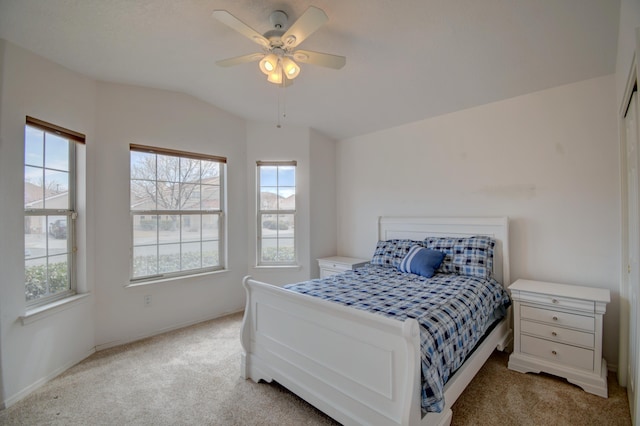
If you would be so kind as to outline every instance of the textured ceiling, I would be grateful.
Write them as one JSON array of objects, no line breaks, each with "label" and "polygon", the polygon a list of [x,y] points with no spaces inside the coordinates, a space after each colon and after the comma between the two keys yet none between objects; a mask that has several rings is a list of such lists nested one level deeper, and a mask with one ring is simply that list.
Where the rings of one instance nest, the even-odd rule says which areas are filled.
[{"label": "textured ceiling", "polygon": [[[620,0],[351,0],[347,1],[171,0],[0,0],[0,37],[95,79],[181,91],[248,119],[275,123],[279,95],[287,110],[282,124],[308,126],[338,140],[547,88],[613,73],[615,68]],[[283,90],[267,82],[255,62],[222,69],[214,61],[259,51],[258,46],[210,16],[213,9],[225,9],[262,34],[270,29],[269,14],[274,10],[284,10],[293,22],[310,4],[325,10],[330,20],[301,44],[300,48],[347,56],[347,65],[339,71],[304,64],[295,84]]]}]

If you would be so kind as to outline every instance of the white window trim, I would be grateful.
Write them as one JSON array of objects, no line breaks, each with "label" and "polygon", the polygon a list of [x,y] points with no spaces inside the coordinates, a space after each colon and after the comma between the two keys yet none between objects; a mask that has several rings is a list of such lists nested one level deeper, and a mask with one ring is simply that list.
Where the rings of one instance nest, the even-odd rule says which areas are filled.
[{"label": "white window trim", "polygon": [[63,299],[52,302],[45,305],[34,307],[26,310],[25,314],[19,317],[21,321],[22,325],[27,325],[45,318],[57,313],[68,309],[86,301],[90,293],[83,293],[81,294],[74,294]]},{"label": "white window trim", "polygon": [[[57,307],[77,300],[77,259],[76,220],[78,216],[77,207],[77,144],[85,144],[86,135],[28,116],[24,127],[29,126],[67,139],[69,143],[69,185],[68,192],[69,204],[68,209],[25,209],[22,217],[33,216],[67,216],[67,244],[68,254],[67,258],[68,282],[69,287],[66,291],[53,295],[45,296],[29,301],[25,300],[27,312],[22,318],[29,316],[30,312],[43,312],[50,311],[57,312]],[[25,138],[23,146],[27,143]]]},{"label": "white window trim", "polygon": [[[297,233],[297,210],[262,210],[260,207],[260,190],[261,186],[260,177],[260,166],[291,166],[295,167],[296,175],[296,204],[297,202],[297,161],[257,161],[256,174],[256,254],[256,260],[254,269],[268,270],[281,269],[300,269],[301,265],[299,263]],[[294,260],[290,262],[262,262],[262,215],[266,214],[279,215],[289,214],[293,215],[295,224],[293,236],[294,244]]]},{"label": "white window trim", "polygon": [[267,271],[272,270],[280,270],[284,269],[295,270],[300,270],[302,269],[302,265],[298,264],[294,265],[284,264],[277,264],[275,265],[256,265],[252,266],[253,269],[258,270],[263,270]]},{"label": "white window trim", "polygon": [[211,271],[200,272],[187,275],[174,276],[170,277],[166,277],[143,280],[130,281],[124,288],[130,288],[141,287],[149,285],[173,282],[179,280],[183,280],[193,278],[197,278],[209,276],[214,276],[220,274],[231,272],[231,269],[223,269],[218,269]]},{"label": "white window trim", "polygon": [[[227,228],[226,209],[226,184],[227,162],[226,157],[194,153],[184,151],[131,144],[130,151],[146,152],[156,154],[218,162],[220,166],[219,185],[220,189],[219,210],[135,210],[130,210],[130,224],[129,228],[131,231],[129,281],[125,288],[171,281],[228,271],[226,267],[227,263],[227,255],[226,232]],[[144,215],[159,216],[173,213],[178,215],[201,214],[218,214],[219,227],[218,232],[218,266],[166,273],[161,273],[137,278],[133,277],[134,260],[133,255],[134,241],[133,228],[135,215]],[[128,182],[131,186],[131,174]]]}]

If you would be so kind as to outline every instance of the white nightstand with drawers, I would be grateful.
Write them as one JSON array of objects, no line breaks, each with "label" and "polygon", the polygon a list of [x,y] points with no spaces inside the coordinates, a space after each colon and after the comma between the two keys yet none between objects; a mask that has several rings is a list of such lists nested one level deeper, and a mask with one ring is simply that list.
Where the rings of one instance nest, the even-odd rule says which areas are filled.
[{"label": "white nightstand with drawers", "polygon": [[603,316],[610,298],[609,290],[603,289],[526,280],[518,280],[509,287],[513,302],[514,328],[514,350],[509,359],[508,368],[522,373],[533,372],[544,372],[566,378],[570,382],[579,386],[586,391],[607,398],[607,369],[606,362],[602,357]]},{"label": "white nightstand with drawers", "polygon": [[334,256],[335,257],[320,258],[318,261],[320,272],[320,278],[323,278],[357,268],[366,264],[369,260],[348,257]]}]

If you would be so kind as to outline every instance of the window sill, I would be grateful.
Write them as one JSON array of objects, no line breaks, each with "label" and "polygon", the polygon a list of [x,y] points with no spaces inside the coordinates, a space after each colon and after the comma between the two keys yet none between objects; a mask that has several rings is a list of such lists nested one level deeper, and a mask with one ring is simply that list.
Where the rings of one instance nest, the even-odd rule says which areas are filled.
[{"label": "window sill", "polygon": [[77,294],[64,299],[59,300],[49,304],[26,310],[25,314],[19,317],[23,325],[30,324],[54,314],[70,308],[84,302],[91,293],[84,293],[80,294]]},{"label": "window sill", "polygon": [[195,274],[185,275],[145,280],[135,281],[130,281],[124,288],[132,288],[155,284],[171,282],[175,281],[201,277],[205,276],[214,275],[230,272],[230,269],[223,269],[219,270],[211,271]]},{"label": "window sill", "polygon": [[261,270],[281,270],[285,269],[294,270],[298,270],[302,269],[302,265],[257,265],[252,267],[254,268],[252,269]]}]

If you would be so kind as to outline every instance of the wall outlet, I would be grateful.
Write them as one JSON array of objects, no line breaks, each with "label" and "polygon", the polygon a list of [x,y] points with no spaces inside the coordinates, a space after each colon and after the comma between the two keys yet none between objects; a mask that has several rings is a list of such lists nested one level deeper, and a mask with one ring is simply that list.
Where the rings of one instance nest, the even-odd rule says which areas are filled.
[{"label": "wall outlet", "polygon": [[152,302],[152,296],[150,295],[145,295],[144,298],[144,306],[147,307],[151,306]]}]

